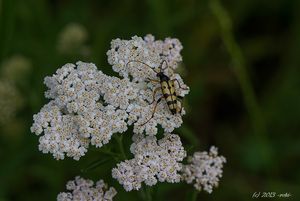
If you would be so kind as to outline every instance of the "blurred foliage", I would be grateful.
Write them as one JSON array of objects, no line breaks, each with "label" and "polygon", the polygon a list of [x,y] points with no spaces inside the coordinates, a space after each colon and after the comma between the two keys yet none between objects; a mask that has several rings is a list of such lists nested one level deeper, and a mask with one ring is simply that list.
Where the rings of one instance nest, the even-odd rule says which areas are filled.
[{"label": "blurred foliage", "polygon": [[[13,83],[24,100],[23,107],[18,109],[16,116],[0,126],[0,201],[20,200],[24,201],[55,200],[58,193],[65,190],[66,182],[78,175],[95,180],[102,179],[119,190],[115,200],[140,200],[143,196],[143,192],[134,192],[126,193],[118,183],[111,178],[110,171],[118,159],[112,157],[107,154],[106,149],[116,149],[118,142],[117,137],[105,148],[89,150],[88,154],[78,162],[68,159],[58,161],[38,151],[38,137],[30,133],[32,117],[47,101],[43,95],[45,88],[43,81],[45,76],[53,74],[57,68],[68,62],[84,61],[93,62],[106,73],[114,74],[106,60],[106,52],[110,46],[110,41],[115,38],[129,39],[133,35],[143,36],[150,33],[161,39],[169,36],[178,38],[184,46],[183,50],[185,81],[192,89],[185,101],[187,112],[183,126],[177,130],[181,135],[189,152],[207,149],[211,145],[216,145],[227,160],[220,186],[211,194],[201,192],[197,194],[191,186],[184,184],[161,184],[149,189],[153,200],[190,200],[198,198],[198,200],[252,200],[253,192],[262,192],[291,193],[292,197],[280,200],[300,200],[300,171],[299,167],[300,153],[300,59],[299,55],[300,49],[300,2],[296,0],[277,0],[271,1],[257,0],[227,1],[207,0],[148,0],[144,1],[132,0],[83,0],[0,0],[0,49],[1,79],[18,78]],[[63,30],[72,23],[84,28],[80,41],[81,48],[76,44],[75,51],[67,52],[59,51],[59,43]],[[6,61],[16,55],[21,55],[30,65],[30,70],[20,69],[20,77],[13,69],[5,71]],[[125,154],[129,157],[130,132],[124,134]],[[8,98],[1,95],[0,99]]]}]

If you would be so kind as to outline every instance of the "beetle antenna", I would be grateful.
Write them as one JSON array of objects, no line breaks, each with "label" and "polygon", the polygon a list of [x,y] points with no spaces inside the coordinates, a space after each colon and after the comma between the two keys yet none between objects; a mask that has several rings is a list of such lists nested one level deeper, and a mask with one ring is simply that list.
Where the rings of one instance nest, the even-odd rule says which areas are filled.
[{"label": "beetle antenna", "polygon": [[[160,66],[160,68],[161,72],[165,70],[169,67],[168,62],[165,60],[163,60]],[[162,67],[164,63],[166,63],[166,67],[164,68],[162,68]]]},{"label": "beetle antenna", "polygon": [[126,68],[127,68],[129,63],[135,62],[143,64],[151,69],[157,74],[158,72],[153,68],[147,64],[143,62],[139,61],[132,60],[130,61],[126,64]]}]

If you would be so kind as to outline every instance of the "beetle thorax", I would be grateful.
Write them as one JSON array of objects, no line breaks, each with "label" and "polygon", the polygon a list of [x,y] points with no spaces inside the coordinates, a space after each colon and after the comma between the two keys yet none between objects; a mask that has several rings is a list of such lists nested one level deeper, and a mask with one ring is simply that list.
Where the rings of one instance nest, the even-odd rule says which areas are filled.
[{"label": "beetle thorax", "polygon": [[168,81],[171,79],[169,77],[162,72],[158,72],[160,73],[157,73],[157,78],[158,76],[161,82],[164,81]]}]

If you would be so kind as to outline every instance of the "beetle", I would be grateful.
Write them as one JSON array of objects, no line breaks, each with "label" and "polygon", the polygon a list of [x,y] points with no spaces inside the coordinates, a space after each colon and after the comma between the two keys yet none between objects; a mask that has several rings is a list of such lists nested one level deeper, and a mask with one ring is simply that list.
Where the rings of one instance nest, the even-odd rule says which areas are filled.
[{"label": "beetle", "polygon": [[[160,83],[160,87],[157,87],[153,92],[153,101],[149,104],[153,104],[155,101],[155,97],[157,93],[157,92],[161,90],[162,94],[162,96],[157,100],[152,113],[151,118],[144,123],[139,126],[142,126],[149,122],[154,116],[158,104],[162,99],[163,98],[166,100],[168,107],[170,111],[173,115],[180,114],[182,110],[182,101],[183,97],[176,94],[175,87],[174,83],[177,82],[178,86],[182,89],[184,90],[188,90],[188,88],[184,88],[182,87],[177,79],[170,79],[170,77],[165,74],[164,71],[165,70],[169,67],[167,61],[165,60],[161,62],[159,69],[161,70],[158,72],[147,64],[143,62],[139,61],[136,61],[132,60],[127,63],[126,66],[130,63],[132,62],[136,62],[141,63],[150,68],[156,73],[156,78],[157,76],[158,80],[148,79],[150,81],[154,83]],[[165,62],[166,64],[166,68],[162,67]],[[178,101],[180,102],[180,106],[178,106]]]}]

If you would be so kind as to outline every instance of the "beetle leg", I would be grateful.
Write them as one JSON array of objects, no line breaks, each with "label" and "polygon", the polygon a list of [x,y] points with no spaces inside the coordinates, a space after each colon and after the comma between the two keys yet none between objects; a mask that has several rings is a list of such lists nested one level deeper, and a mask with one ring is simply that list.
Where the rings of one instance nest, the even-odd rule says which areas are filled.
[{"label": "beetle leg", "polygon": [[158,80],[151,79],[147,78],[146,81],[149,81],[153,83],[160,83],[160,81]]},{"label": "beetle leg", "polygon": [[155,101],[155,97],[158,91],[162,89],[159,87],[158,87],[154,90],[153,95],[153,101],[149,104],[153,104]]},{"label": "beetle leg", "polygon": [[155,106],[152,113],[151,118],[149,119],[144,123],[139,126],[141,126],[145,125],[147,123],[153,118],[156,111],[157,106],[160,101],[161,101],[162,97],[160,97],[156,102]]},{"label": "beetle leg", "polygon": [[183,102],[182,104],[183,97],[181,96],[177,96],[177,99],[180,104],[179,114],[180,113],[181,115],[182,109]]},{"label": "beetle leg", "polygon": [[170,80],[174,82],[176,81],[179,87],[180,88],[184,90],[190,90],[187,88],[181,87],[181,86],[178,80],[176,79],[172,79],[174,80]]}]

